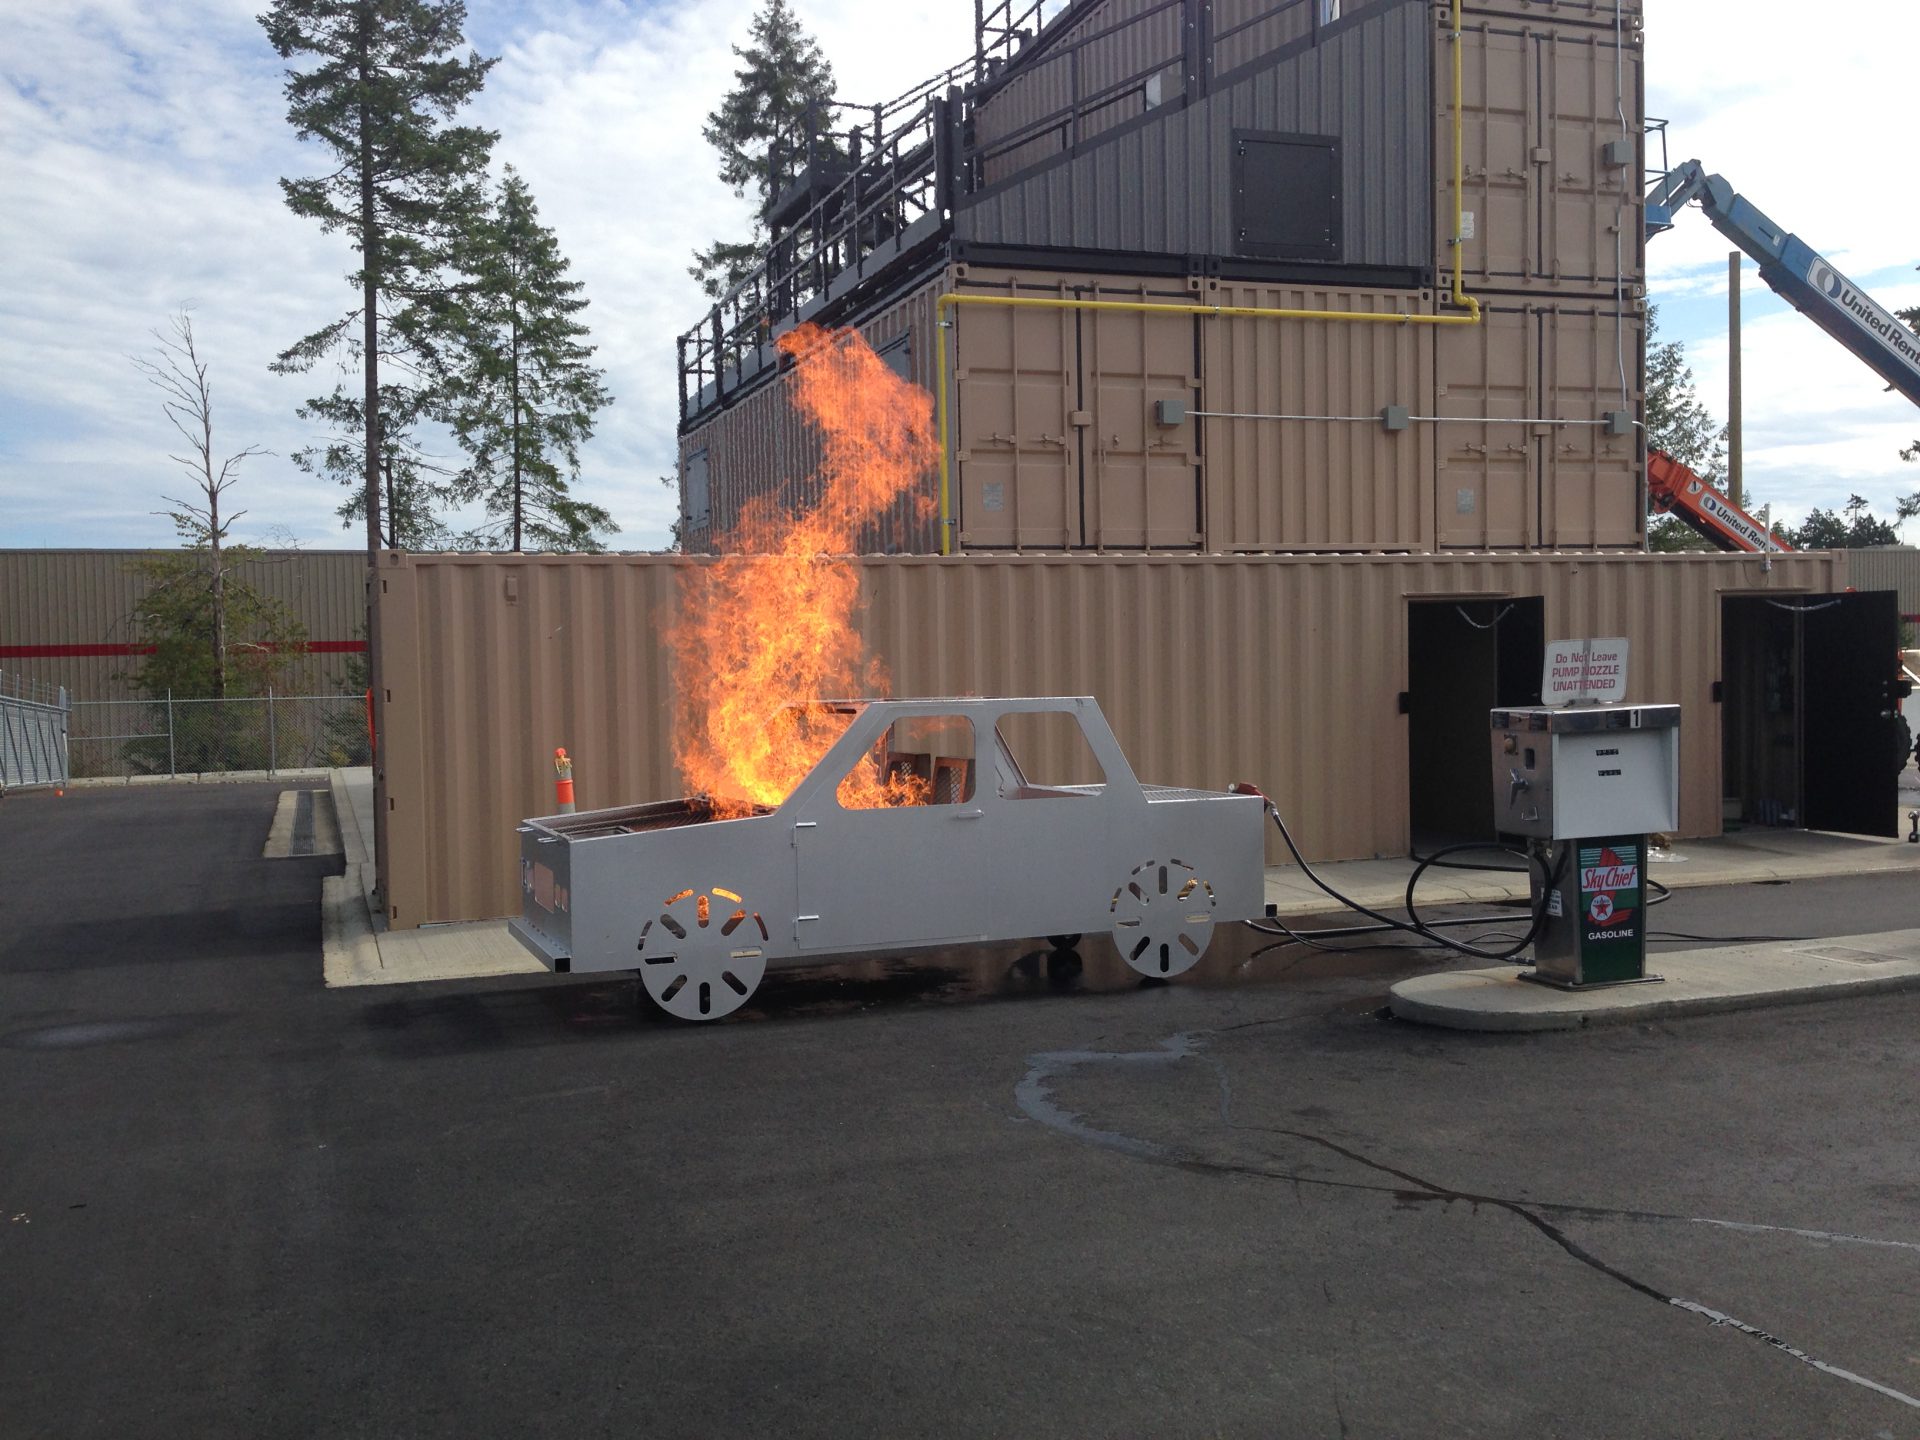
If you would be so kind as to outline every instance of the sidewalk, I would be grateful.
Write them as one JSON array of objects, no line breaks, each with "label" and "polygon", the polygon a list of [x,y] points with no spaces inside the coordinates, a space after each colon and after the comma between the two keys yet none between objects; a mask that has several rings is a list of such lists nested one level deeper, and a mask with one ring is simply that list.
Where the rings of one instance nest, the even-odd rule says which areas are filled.
[{"label": "sidewalk", "polygon": [[[345,874],[326,880],[322,898],[326,984],[343,986],[544,973],[544,967],[507,934],[504,919],[389,931],[374,896],[372,772],[362,768],[328,771],[346,859]],[[1672,888],[1737,884],[1763,880],[1906,872],[1920,878],[1920,846],[1899,841],[1796,831],[1753,830],[1717,839],[1681,842],[1665,857],[1653,855],[1649,875]],[[1400,907],[1414,861],[1399,859],[1330,862],[1313,867],[1327,883],[1359,903],[1381,909]],[[1519,872],[1477,872],[1434,868],[1423,879],[1416,899],[1424,908],[1528,897],[1527,875]],[[1337,913],[1345,909],[1291,865],[1266,869],[1265,894],[1283,919]],[[1667,970],[1682,956],[1661,956]],[[1495,855],[1496,863],[1518,863],[1510,856]]]},{"label": "sidewalk", "polygon": [[[1920,878],[1920,843],[1806,831],[1752,829],[1716,838],[1677,842],[1670,851],[1650,854],[1649,876],[1671,888],[1731,885],[1766,880],[1790,880],[1906,871]],[[1423,876],[1416,898],[1422,908],[1528,898],[1528,876],[1522,872],[1478,872],[1434,867]],[[1332,887],[1357,902],[1379,909],[1402,904],[1415,861],[1398,858],[1316,864],[1312,867]],[[1280,866],[1266,870],[1266,897],[1284,917],[1337,912],[1345,908],[1315,886],[1296,866]],[[1519,865],[1516,857],[1489,852],[1491,863]]]},{"label": "sidewalk", "polygon": [[1571,992],[1524,980],[1516,966],[1415,976],[1392,987],[1388,1006],[1397,1018],[1451,1029],[1510,1032],[1580,1029],[1594,1024],[1642,1022],[1676,1016],[1803,1003],[1896,990],[1920,989],[1920,929],[1804,942],[1725,947],[1649,956],[1650,973],[1663,977],[1659,983],[1631,984]]},{"label": "sidewalk", "polygon": [[507,934],[504,920],[445,925],[390,932],[375,895],[373,781],[370,767],[329,771],[331,794],[345,855],[344,874],[323,880],[322,917],[325,984],[330,987],[402,983],[544,972],[544,967]]}]

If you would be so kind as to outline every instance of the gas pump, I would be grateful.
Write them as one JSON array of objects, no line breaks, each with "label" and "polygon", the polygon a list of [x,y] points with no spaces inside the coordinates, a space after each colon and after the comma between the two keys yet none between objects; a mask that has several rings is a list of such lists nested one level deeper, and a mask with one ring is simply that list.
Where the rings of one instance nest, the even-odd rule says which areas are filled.
[{"label": "gas pump", "polygon": [[1524,837],[1540,863],[1531,867],[1534,911],[1546,913],[1534,946],[1535,969],[1523,977],[1570,990],[1659,979],[1645,970],[1647,896],[1646,837],[1678,826],[1678,732],[1680,706],[1609,703],[1498,709],[1491,712],[1495,815],[1499,831]]}]

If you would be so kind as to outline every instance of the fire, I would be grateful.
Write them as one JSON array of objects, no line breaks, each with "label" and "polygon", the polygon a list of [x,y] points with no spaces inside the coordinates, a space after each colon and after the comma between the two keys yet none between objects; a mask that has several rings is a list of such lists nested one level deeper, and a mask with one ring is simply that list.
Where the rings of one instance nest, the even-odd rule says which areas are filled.
[{"label": "fire", "polygon": [[[689,790],[713,796],[717,816],[736,816],[781,803],[852,718],[814,705],[817,700],[885,696],[890,684],[884,665],[868,653],[852,622],[859,602],[859,575],[845,557],[857,551],[864,530],[889,508],[918,493],[920,506],[927,505],[923,481],[938,459],[930,393],[895,375],[854,330],[830,331],[805,324],[779,339],[780,349],[797,361],[788,379],[794,404],[820,435],[819,498],[807,508],[783,508],[770,497],[756,497],[721,547],[731,553],[711,565],[684,573],[678,617],[667,634],[677,681],[676,760]],[[848,808],[925,803],[929,786],[920,777],[890,775],[884,754],[849,774],[837,793]]]}]

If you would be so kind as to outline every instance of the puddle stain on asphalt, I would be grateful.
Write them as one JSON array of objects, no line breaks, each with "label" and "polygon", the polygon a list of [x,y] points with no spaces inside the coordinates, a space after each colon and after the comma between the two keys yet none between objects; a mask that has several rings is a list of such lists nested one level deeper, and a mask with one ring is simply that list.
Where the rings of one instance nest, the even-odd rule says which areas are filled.
[{"label": "puddle stain on asphalt", "polygon": [[[1028,1057],[1028,1069],[1015,1088],[1015,1101],[1026,1116],[1074,1139],[1135,1158],[1197,1172],[1225,1174],[1327,1188],[1391,1194],[1401,1202],[1482,1205],[1509,1212],[1555,1244],[1571,1258],[1648,1299],[1704,1318],[1713,1326],[1731,1328],[1817,1370],[1920,1410],[1920,1398],[1816,1357],[1765,1330],[1700,1303],[1666,1293],[1595,1256],[1538,1212],[1710,1225],[1738,1231],[1775,1233],[1818,1241],[1920,1250],[1920,1245],[1819,1231],[1600,1207],[1544,1203],[1456,1190],[1378,1161],[1348,1147],[1306,1131],[1243,1124],[1232,1119],[1232,1086],[1224,1065],[1203,1053],[1208,1030],[1170,1035],[1149,1051],[1044,1051]],[[1220,1087],[1220,1119],[1229,1129],[1278,1136],[1318,1146],[1401,1183],[1397,1186],[1367,1185],[1222,1160],[1100,1127],[1084,1115],[1062,1105],[1051,1093],[1052,1081],[1072,1071],[1097,1066],[1129,1070],[1170,1065],[1195,1058],[1213,1069]]]},{"label": "puddle stain on asphalt", "polygon": [[0,1046],[17,1049],[69,1049],[111,1045],[178,1036],[225,1017],[221,1015],[176,1015],[131,1019],[76,1022],[18,1030],[0,1036]]}]

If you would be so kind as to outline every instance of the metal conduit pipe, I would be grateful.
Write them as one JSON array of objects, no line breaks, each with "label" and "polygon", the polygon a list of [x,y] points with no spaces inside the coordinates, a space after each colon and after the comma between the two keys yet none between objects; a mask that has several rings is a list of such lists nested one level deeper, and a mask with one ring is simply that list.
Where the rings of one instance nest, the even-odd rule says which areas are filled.
[{"label": "metal conduit pipe", "polygon": [[953,554],[953,522],[951,505],[950,440],[945,331],[951,323],[943,318],[945,311],[965,304],[1021,308],[1184,314],[1233,318],[1440,326],[1480,324],[1483,317],[1478,299],[1465,293],[1463,276],[1464,212],[1462,13],[1462,0],[1452,0],[1452,104],[1454,218],[1451,292],[1447,303],[1464,314],[1432,315],[1397,312],[1382,313],[1116,301],[944,293],[935,300],[935,390],[939,452],[939,538],[941,555]]},{"label": "metal conduit pipe", "polygon": [[[1409,415],[1404,417],[1409,423],[1517,424],[1562,427],[1603,427],[1609,424],[1608,420],[1576,419],[1545,417],[1512,417],[1479,415],[1447,416]],[[1188,415],[1194,418],[1215,418],[1239,420],[1341,422],[1381,424],[1384,417],[1378,414],[1360,416],[1224,412],[1189,410]]]}]

